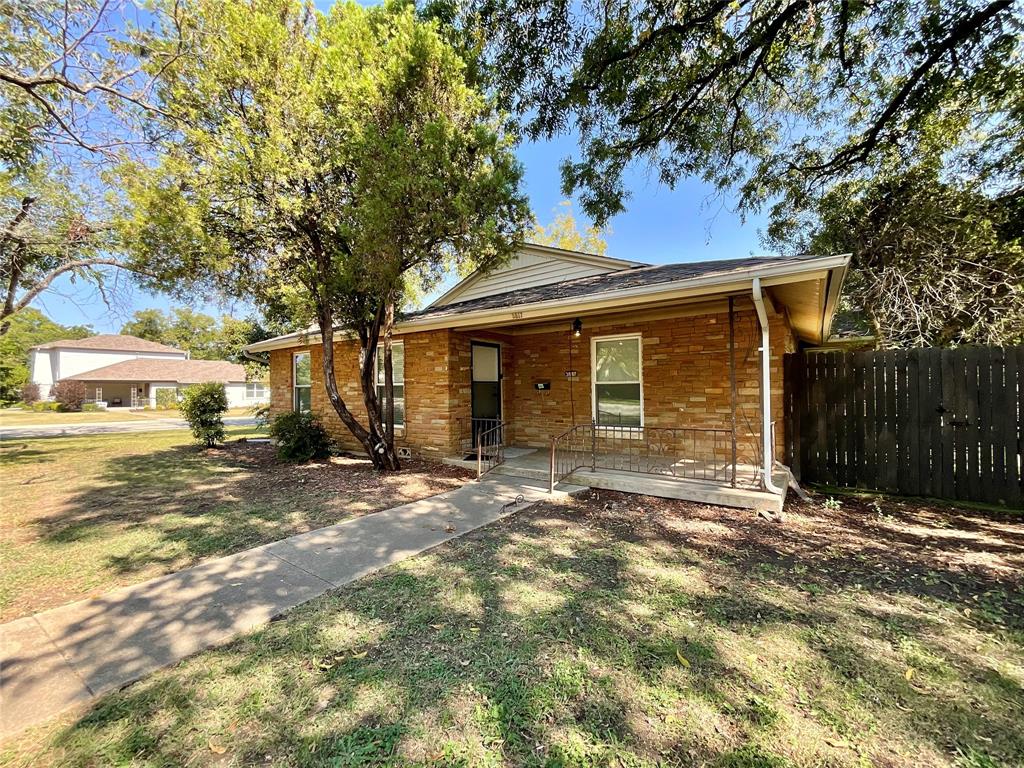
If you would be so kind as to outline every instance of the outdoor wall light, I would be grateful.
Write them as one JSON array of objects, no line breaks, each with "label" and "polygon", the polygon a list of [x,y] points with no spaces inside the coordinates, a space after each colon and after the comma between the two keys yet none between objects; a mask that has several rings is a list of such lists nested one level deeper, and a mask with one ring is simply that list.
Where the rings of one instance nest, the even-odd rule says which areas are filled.
[{"label": "outdoor wall light", "polygon": [[575,318],[572,324],[572,333],[573,337],[578,338],[581,336],[582,322],[579,318]]}]

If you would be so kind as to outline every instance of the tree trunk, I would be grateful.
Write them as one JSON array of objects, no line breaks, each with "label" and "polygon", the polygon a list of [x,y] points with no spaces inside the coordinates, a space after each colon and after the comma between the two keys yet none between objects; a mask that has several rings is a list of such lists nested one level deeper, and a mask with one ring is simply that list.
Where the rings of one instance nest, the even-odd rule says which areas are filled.
[{"label": "tree trunk", "polygon": [[356,420],[340,395],[337,385],[334,367],[334,351],[333,314],[325,307],[320,307],[318,313],[321,335],[323,371],[325,388],[328,398],[339,417],[352,434],[361,444],[376,468],[380,468],[375,458],[374,441],[371,434]]},{"label": "tree trunk", "polygon": [[395,312],[394,300],[389,296],[385,307],[383,332],[384,338],[384,365],[385,409],[384,414],[385,442],[386,450],[390,456],[394,470],[398,470],[400,466],[394,439],[394,422],[395,418],[393,368],[393,332]]},{"label": "tree trunk", "polygon": [[[386,300],[377,306],[371,325],[360,333],[362,356],[360,363],[360,379],[368,420],[369,431],[374,443],[374,454],[372,458],[376,468],[386,471],[397,471],[400,466],[393,440],[393,402],[388,410],[391,419],[382,418],[381,402],[377,395],[376,356],[382,329],[389,337],[393,323],[393,303]],[[389,373],[385,379],[385,401],[390,400],[393,393],[393,383],[389,391],[388,383],[392,379]],[[389,342],[386,338],[385,347],[385,366],[389,365]]]}]

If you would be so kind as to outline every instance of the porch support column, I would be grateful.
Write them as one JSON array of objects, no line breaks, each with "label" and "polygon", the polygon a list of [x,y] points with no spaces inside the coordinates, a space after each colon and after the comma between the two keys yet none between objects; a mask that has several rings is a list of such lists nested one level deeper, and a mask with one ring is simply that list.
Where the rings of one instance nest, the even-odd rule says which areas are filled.
[{"label": "porch support column", "polygon": [[764,487],[768,492],[780,495],[785,491],[774,485],[772,477],[774,448],[772,444],[770,370],[770,347],[769,324],[759,277],[754,277],[752,284],[752,294],[761,330],[761,394],[762,416],[762,462],[763,466],[762,481]]}]

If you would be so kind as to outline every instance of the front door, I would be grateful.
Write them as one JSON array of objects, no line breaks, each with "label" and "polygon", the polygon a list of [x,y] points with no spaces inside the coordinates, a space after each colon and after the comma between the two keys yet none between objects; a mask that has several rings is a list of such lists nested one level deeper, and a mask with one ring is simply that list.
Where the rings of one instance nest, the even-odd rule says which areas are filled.
[{"label": "front door", "polygon": [[473,447],[478,444],[478,435],[489,432],[488,443],[500,442],[500,430],[491,432],[501,421],[501,364],[500,345],[491,343],[471,342],[471,406]]}]

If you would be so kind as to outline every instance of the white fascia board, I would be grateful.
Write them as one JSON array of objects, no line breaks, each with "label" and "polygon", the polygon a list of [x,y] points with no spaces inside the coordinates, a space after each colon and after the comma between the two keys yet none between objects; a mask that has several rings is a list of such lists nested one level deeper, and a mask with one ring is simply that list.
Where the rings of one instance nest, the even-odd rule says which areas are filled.
[{"label": "white fascia board", "polygon": [[[515,253],[537,253],[551,256],[566,261],[602,268],[607,268],[609,272],[651,265],[643,262],[629,261],[596,254],[575,251],[534,243],[524,243]],[[443,306],[448,300],[462,293],[484,277],[493,273],[475,270],[468,275],[443,294],[434,300],[428,307]]]},{"label": "white fascia board", "polygon": [[[436,317],[416,318],[396,323],[396,333],[476,326],[482,323],[498,325],[538,320],[561,314],[569,309],[578,314],[616,307],[631,301],[662,301],[736,292],[748,290],[754,277],[760,277],[764,287],[814,279],[826,279],[832,270],[844,270],[849,262],[849,254],[775,265],[763,265],[712,275],[611,291],[590,297],[572,297]],[[244,351],[261,352],[319,342],[319,331],[311,330],[274,338],[245,347]]]}]

